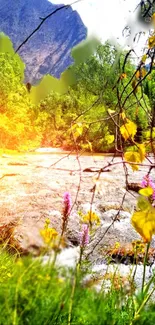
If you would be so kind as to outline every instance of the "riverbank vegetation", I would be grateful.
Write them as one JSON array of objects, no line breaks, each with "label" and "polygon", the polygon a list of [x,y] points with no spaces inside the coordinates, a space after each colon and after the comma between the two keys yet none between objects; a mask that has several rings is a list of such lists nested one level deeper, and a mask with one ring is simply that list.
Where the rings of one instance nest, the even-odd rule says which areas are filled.
[{"label": "riverbank vegetation", "polygon": [[[100,225],[100,218],[94,213],[89,212],[85,215],[81,215],[81,231],[79,234],[79,245],[76,258],[72,256],[68,257],[73,260],[71,265],[62,266],[59,254],[63,257],[66,247],[66,231],[71,212],[72,205],[70,193],[66,191],[62,203],[62,211],[61,234],[51,227],[50,220],[46,218],[44,228],[40,230],[40,234],[44,242],[42,253],[35,257],[30,255],[24,257],[25,253],[19,250],[19,245],[14,234],[16,224],[4,229],[3,236],[8,231],[8,235],[3,238],[3,243],[0,250],[0,270],[1,274],[0,287],[0,324],[11,325],[23,325],[27,324],[36,325],[43,325],[48,324],[57,325],[61,324],[68,325],[74,324],[81,325],[103,325],[136,325],[153,325],[155,320],[154,304],[155,280],[155,276],[154,272],[151,268],[150,261],[151,254],[150,249],[150,244],[154,231],[154,221],[149,215],[149,221],[145,215],[145,220],[141,223],[137,218],[137,212],[134,213],[131,221],[136,230],[145,240],[145,244],[139,241],[133,243],[133,248],[132,252],[133,258],[133,263],[126,274],[121,274],[118,265],[114,264],[112,272],[110,266],[113,265],[113,259],[107,256],[107,264],[104,272],[98,273],[92,270],[92,266],[87,258],[87,247],[95,235],[95,232]],[[148,198],[147,205],[147,211],[145,207],[145,213],[151,210],[154,214],[155,184],[151,179],[144,178],[141,193],[138,200],[139,205],[141,202],[142,217],[144,213],[142,205],[146,204],[146,198]],[[137,285],[136,276],[139,258],[144,258],[142,273]],[[150,277],[146,279],[146,271],[147,265],[150,265]],[[119,243],[116,243],[113,252],[119,250]],[[2,226],[1,228],[1,241],[2,239]]]},{"label": "riverbank vegetation", "polygon": [[[127,119],[132,120],[137,126],[136,139],[138,143],[147,142],[149,138],[150,118],[154,103],[154,84],[155,76],[154,72],[145,79],[144,88],[138,87],[134,90],[135,85],[140,81],[141,74],[146,75],[147,71],[145,65],[140,70],[135,66],[134,61],[130,55],[126,61],[125,67],[123,67],[127,53],[107,42],[98,46],[95,54],[91,56],[84,63],[74,66],[74,74],[76,82],[68,88],[67,92],[63,94],[52,91],[38,103],[34,103],[31,97],[31,87],[30,83],[24,84],[24,65],[19,56],[5,50],[0,53],[0,148],[20,150],[29,150],[41,146],[45,146],[60,147],[71,150],[82,149],[87,151],[110,152],[114,152],[120,145],[121,139],[116,136],[117,131],[116,126],[118,122],[119,107],[118,102],[120,96],[122,102],[125,101],[124,111]],[[131,141],[126,141],[126,147],[131,146]],[[134,81],[130,81],[135,73]],[[5,41],[10,42],[7,37]],[[153,126],[153,135],[154,133],[154,124]]]},{"label": "riverbank vegetation", "polygon": [[[95,53],[82,62],[69,69],[68,76],[74,77],[64,93],[50,90],[47,96],[43,95],[41,85],[32,86],[29,82],[24,83],[24,65],[19,56],[15,53],[9,40],[6,39],[7,47],[3,44],[0,54],[0,149],[27,151],[37,147],[44,146],[61,147],[75,152],[79,167],[79,183],[75,200],[72,205],[69,191],[64,194],[62,212],[62,223],[59,234],[50,224],[50,220],[46,219],[44,228],[39,230],[44,244],[44,250],[37,256],[23,256],[28,252],[20,251],[14,232],[17,225],[11,221],[8,226],[0,225],[1,244],[0,257],[0,325],[60,325],[155,325],[155,308],[153,299],[155,290],[155,274],[150,267],[151,276],[146,280],[146,267],[151,264],[148,259],[152,238],[155,233],[155,182],[153,173],[155,168],[155,89],[155,13],[152,13],[152,7],[143,7],[146,1],[143,1],[142,14],[151,12],[153,28],[148,37],[146,51],[137,63],[133,51],[127,52],[107,42],[97,47]],[[80,189],[82,168],[79,159],[81,151],[111,152],[121,155],[122,161],[115,164],[122,164],[124,170],[125,184],[123,190],[121,206],[104,233],[102,238],[97,240],[95,248],[108,231],[119,218],[127,191],[134,196],[132,191],[136,185],[136,195],[137,203],[131,217],[131,223],[136,231],[142,238],[143,242],[134,243],[132,252],[133,260],[133,270],[125,277],[119,273],[116,266],[114,272],[109,272],[108,268],[112,260],[106,261],[106,272],[100,277],[93,273],[88,256],[93,252],[85,253],[89,244],[97,234],[96,230],[101,224],[100,218],[92,209],[94,197],[98,194],[102,195],[100,188],[100,177],[103,172],[115,165],[114,155],[108,165],[95,170],[96,175],[92,181],[93,186],[90,190],[90,209],[86,214],[76,211],[75,217],[78,218],[80,228],[78,245],[79,253],[73,268],[65,268],[57,263],[58,255],[67,249],[66,231],[73,206],[77,203],[78,193]],[[135,173],[143,163],[148,168],[148,172],[142,179],[140,184],[130,184],[128,169],[129,165]],[[139,260],[138,253],[143,261],[143,267],[140,286],[138,286],[135,279]],[[34,99],[34,87],[40,87],[39,100]],[[5,173],[1,178],[16,175]],[[119,247],[119,243],[115,243],[115,253]],[[45,166],[35,166],[41,168]]]},{"label": "riverbank vegetation", "polygon": [[[0,288],[0,324],[7,325],[15,324],[24,325],[43,325],[48,324],[55,325],[66,324],[87,325],[112,325],[127,325],[131,324],[142,325],[153,325],[155,321],[154,305],[153,303],[149,306],[145,306],[144,299],[140,293],[134,294],[134,290],[125,277],[123,279],[118,275],[111,274],[108,279],[108,275],[104,277],[102,289],[99,293],[91,287],[92,283],[83,283],[85,274],[82,270],[78,277],[74,294],[71,317],[69,321],[70,303],[72,292],[72,288],[75,274],[73,270],[67,270],[62,268],[56,269],[47,264],[43,266],[41,259],[37,260],[29,258],[19,258],[7,255],[4,251],[0,251],[0,258],[1,283]],[[107,291],[106,287],[109,280],[112,284],[111,288]],[[139,306],[139,313],[135,314]],[[96,283],[100,281],[96,279]]]}]

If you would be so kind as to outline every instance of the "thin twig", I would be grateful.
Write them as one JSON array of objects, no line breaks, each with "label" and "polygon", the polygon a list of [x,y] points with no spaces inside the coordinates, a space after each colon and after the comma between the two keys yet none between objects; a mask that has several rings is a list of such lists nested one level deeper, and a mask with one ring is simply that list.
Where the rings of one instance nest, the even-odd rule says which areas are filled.
[{"label": "thin twig", "polygon": [[75,1],[70,4],[64,5],[56,9],[45,17],[43,18],[41,18],[40,17],[41,21],[39,24],[29,35],[18,47],[15,51],[16,54],[21,48],[21,46],[22,48],[24,44],[25,45],[28,41],[41,27],[45,22],[47,20],[59,11],[64,9],[68,9],[71,5],[73,5],[82,1],[85,1],[83,0],[77,0]]}]

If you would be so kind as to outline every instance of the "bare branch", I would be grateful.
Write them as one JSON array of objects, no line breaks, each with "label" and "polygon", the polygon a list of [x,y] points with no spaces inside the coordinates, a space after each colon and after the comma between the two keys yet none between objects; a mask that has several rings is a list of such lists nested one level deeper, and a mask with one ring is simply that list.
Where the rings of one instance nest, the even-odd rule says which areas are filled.
[{"label": "bare branch", "polygon": [[79,2],[83,1],[85,0],[77,0],[71,3],[72,4],[64,5],[56,9],[45,17],[44,18],[40,17],[41,21],[39,24],[32,32],[18,47],[15,52],[16,54],[21,48],[21,46],[22,48],[24,44],[25,45],[32,36],[39,30],[46,20],[47,20],[59,11],[64,9],[68,9],[70,6]]}]

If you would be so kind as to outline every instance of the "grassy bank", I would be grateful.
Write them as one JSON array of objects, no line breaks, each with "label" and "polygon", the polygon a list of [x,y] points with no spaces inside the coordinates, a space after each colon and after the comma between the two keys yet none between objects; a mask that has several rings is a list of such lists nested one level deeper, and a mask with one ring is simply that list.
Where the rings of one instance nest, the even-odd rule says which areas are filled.
[{"label": "grassy bank", "polygon": [[[141,308],[136,320],[135,313],[138,303],[140,307],[143,300],[142,295],[136,296],[134,291],[127,289],[125,283],[111,276],[111,289],[106,290],[106,282],[99,293],[92,287],[92,283],[83,281],[85,275],[82,270],[76,278],[76,284],[73,296],[73,290],[75,275],[75,270],[59,268],[56,269],[49,264],[43,265],[42,258],[22,257],[14,256],[10,255],[1,248],[0,257],[0,270],[1,274],[0,285],[0,325],[24,325],[28,324],[35,325],[63,325],[67,325],[71,324],[78,325],[111,325],[113,324],[122,325],[140,324],[151,325],[155,324],[155,307],[153,306]],[[70,308],[72,302],[72,311]],[[70,309],[71,314],[69,319]]]}]

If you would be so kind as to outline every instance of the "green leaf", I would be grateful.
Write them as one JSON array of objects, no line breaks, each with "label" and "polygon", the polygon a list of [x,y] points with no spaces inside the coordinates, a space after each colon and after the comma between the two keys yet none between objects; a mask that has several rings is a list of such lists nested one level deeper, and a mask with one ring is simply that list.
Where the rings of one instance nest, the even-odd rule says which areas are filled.
[{"label": "green leaf", "polygon": [[138,199],[137,206],[139,209],[144,211],[145,210],[149,209],[151,206],[151,205],[147,198],[143,196],[140,196]]},{"label": "green leaf", "polygon": [[[140,156],[138,152],[126,152],[124,155],[124,157],[127,162],[138,163],[140,162]],[[131,166],[134,172],[135,171],[139,169],[139,166],[135,164],[131,164]]]},{"label": "green leaf", "polygon": [[107,135],[106,134],[105,139],[107,142],[107,144],[112,144],[114,141],[114,135]]}]

